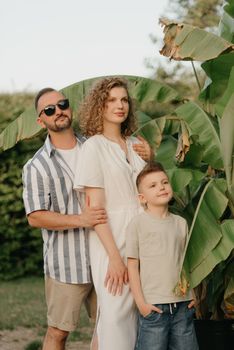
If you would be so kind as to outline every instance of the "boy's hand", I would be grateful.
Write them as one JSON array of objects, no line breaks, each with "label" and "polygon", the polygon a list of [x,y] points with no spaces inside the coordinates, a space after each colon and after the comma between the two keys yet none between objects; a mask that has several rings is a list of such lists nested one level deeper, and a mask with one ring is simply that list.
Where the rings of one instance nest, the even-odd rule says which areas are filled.
[{"label": "boy's hand", "polygon": [[163,311],[157,307],[151,304],[143,304],[140,308],[139,306],[139,311],[143,317],[145,317],[151,313],[153,311],[157,312],[158,313],[163,313]]},{"label": "boy's hand", "polygon": [[196,302],[193,298],[193,301],[192,299],[188,305],[188,308],[191,309],[191,308],[196,306]]}]

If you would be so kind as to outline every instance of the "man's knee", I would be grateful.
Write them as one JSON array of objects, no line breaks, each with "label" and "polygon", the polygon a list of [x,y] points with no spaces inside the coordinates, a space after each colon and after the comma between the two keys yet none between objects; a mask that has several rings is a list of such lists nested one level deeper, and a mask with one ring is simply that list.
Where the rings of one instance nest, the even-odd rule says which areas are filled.
[{"label": "man's knee", "polygon": [[48,336],[52,339],[57,342],[64,342],[67,338],[69,334],[69,332],[67,331],[61,330],[57,328],[49,326],[47,330],[47,336]]}]

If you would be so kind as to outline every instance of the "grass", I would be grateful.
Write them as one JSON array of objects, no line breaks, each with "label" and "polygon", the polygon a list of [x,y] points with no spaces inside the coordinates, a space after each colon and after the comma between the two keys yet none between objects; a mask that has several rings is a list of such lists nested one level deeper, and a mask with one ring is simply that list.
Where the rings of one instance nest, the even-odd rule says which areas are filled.
[{"label": "grass", "polygon": [[[9,330],[13,330],[19,327],[36,328],[40,336],[44,335],[47,327],[46,316],[46,308],[44,292],[44,278],[29,277],[31,278],[24,278],[11,281],[0,281],[0,305],[1,315],[5,316],[0,318],[0,330],[8,329]],[[80,324],[77,330],[70,335],[69,340],[74,341],[81,340],[85,341],[90,340],[92,331],[87,315],[84,309],[82,308]]]}]

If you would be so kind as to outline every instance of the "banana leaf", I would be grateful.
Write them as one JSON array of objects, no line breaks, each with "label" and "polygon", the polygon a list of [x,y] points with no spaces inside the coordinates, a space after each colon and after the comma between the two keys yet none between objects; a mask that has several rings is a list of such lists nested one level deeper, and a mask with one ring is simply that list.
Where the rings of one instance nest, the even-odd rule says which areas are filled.
[{"label": "banana leaf", "polygon": [[[159,105],[167,104],[175,100],[179,100],[180,98],[177,91],[165,84],[146,78],[134,76],[122,76],[129,81],[130,92],[137,105],[137,110],[144,112],[150,109],[150,113],[155,114]],[[0,135],[0,149],[5,150],[14,146],[18,142],[22,140],[31,138],[37,135],[41,130],[39,126],[36,122],[36,113],[32,107],[23,113],[6,128]],[[71,106],[73,110],[73,116],[77,113],[78,108],[84,97],[96,80],[100,79],[100,77],[82,81],[62,89],[61,91],[69,98]]]},{"label": "banana leaf", "polygon": [[[191,225],[188,243],[184,258],[184,262],[180,280],[174,291],[181,293],[186,290],[189,281],[191,287],[201,286],[214,276],[213,269],[223,262],[223,269],[220,273],[224,277],[228,257],[234,249],[234,195],[234,139],[234,126],[233,117],[234,103],[233,99],[234,92],[233,88],[234,82],[233,72],[234,68],[234,6],[232,1],[226,1],[224,8],[224,13],[220,23],[220,37],[188,25],[166,20],[161,21],[164,27],[164,46],[160,52],[165,56],[178,60],[189,60],[206,61],[201,65],[208,77],[204,89],[199,97],[203,104],[203,108],[192,102],[185,103],[175,110],[178,119],[182,118],[186,124],[186,131],[184,135],[188,132],[189,138],[189,144],[186,152],[186,143],[183,138],[181,145],[177,145],[182,153],[179,159],[184,170],[189,164],[193,169],[200,168],[202,176],[197,180],[193,178],[190,182],[177,174],[172,163],[167,162],[171,167],[170,171],[179,176],[176,180],[171,176],[174,185],[178,190],[175,197],[181,208],[186,204],[183,214]],[[218,303],[211,309],[215,318],[220,307],[220,296],[222,298],[225,288],[219,282],[219,287],[209,295],[201,297],[208,302],[213,300],[214,294]],[[225,292],[226,298],[223,302],[228,314],[231,307],[233,316],[233,281],[231,280]],[[205,113],[205,107],[209,114]]]},{"label": "banana leaf", "polygon": [[233,57],[233,65],[231,70],[229,74],[229,78],[226,83],[226,88],[221,98],[216,102],[215,107],[216,114],[221,118],[223,114],[224,110],[227,106],[234,93],[234,54]]},{"label": "banana leaf", "polygon": [[234,43],[234,20],[233,22],[234,16],[234,5],[232,0],[227,0],[224,5],[224,9],[222,17],[220,21],[219,28],[220,36],[226,40],[230,42]]},{"label": "banana leaf", "polygon": [[179,194],[182,190],[192,182],[193,183],[200,183],[201,181],[205,176],[205,174],[199,170],[186,168],[176,168],[167,170],[167,172],[170,178],[170,180],[172,184],[173,191]]},{"label": "banana leaf", "polygon": [[223,164],[221,152],[221,146],[219,138],[214,126],[209,117],[200,106],[193,102],[189,102],[184,104],[175,110],[175,112],[179,118],[181,118],[186,122],[190,129],[192,134],[189,136],[196,135],[198,138],[198,142],[203,148],[203,161],[209,164],[213,167],[218,169],[223,167]]},{"label": "banana leaf", "polygon": [[[221,146],[226,177],[229,194],[234,206],[234,119],[233,115],[234,107],[234,90],[231,97],[224,110],[223,115],[220,121],[220,132]],[[233,75],[233,84],[234,82],[234,74]],[[234,69],[233,72],[234,73]]]},{"label": "banana leaf", "polygon": [[184,23],[179,23],[174,21],[170,21],[166,19],[160,19],[161,26],[164,26],[164,45],[160,52],[163,55],[171,59],[178,60],[189,60],[204,61],[212,59],[218,56],[222,53],[228,50],[234,50],[234,45],[226,40],[214,34],[198,28],[192,26]]},{"label": "banana leaf", "polygon": [[170,135],[165,135],[162,140],[160,146],[157,151],[156,158],[158,162],[162,163],[162,164],[166,170],[173,168],[176,166],[175,157],[175,155],[177,147],[177,139]]},{"label": "banana leaf", "polygon": [[[148,120],[147,122],[142,125],[141,126],[134,134],[140,134],[146,139],[147,139],[154,151],[156,151],[160,145],[162,138],[162,136],[166,121],[166,117],[160,117],[162,118],[152,119]],[[140,117],[146,120],[146,115],[142,112],[141,111]]]},{"label": "banana leaf", "polygon": [[190,285],[193,287],[197,286],[213,269],[217,264],[228,257],[234,247],[234,220],[228,220],[221,222],[220,220],[228,204],[228,199],[225,194],[226,190],[226,183],[224,179],[211,179],[207,184],[200,198],[189,233],[190,238],[188,244],[185,257],[184,265]]},{"label": "banana leaf", "polygon": [[206,85],[205,89],[200,93],[199,97],[201,101],[207,101],[211,104],[215,104],[223,95],[227,88],[230,76],[231,71],[234,66],[234,52],[229,52],[231,53],[226,53],[212,60],[203,63],[201,66],[206,73],[210,80]]}]

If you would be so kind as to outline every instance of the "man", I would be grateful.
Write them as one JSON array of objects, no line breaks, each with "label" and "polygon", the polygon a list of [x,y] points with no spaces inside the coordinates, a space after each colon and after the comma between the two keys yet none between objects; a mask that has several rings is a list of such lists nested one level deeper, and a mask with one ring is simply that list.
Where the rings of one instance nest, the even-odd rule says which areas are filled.
[{"label": "man", "polygon": [[[38,114],[37,122],[49,132],[43,147],[25,164],[23,171],[23,197],[28,221],[31,226],[41,228],[44,243],[43,247],[44,257],[45,289],[47,308],[47,315],[48,327],[43,346],[43,350],[64,350],[68,334],[77,327],[82,302],[93,300],[92,283],[90,272],[88,246],[88,237],[84,229],[99,224],[106,223],[107,219],[104,208],[89,208],[88,203],[84,206],[73,189],[73,182],[75,165],[81,144],[86,140],[82,136],[76,136],[72,128],[72,114],[68,101],[63,94],[51,88],[45,88],[38,93],[35,99],[35,107]],[[141,146],[137,145],[139,154],[143,156],[149,157],[150,149],[147,143],[143,141]],[[88,303],[91,316],[95,315],[95,302]]]},{"label": "man", "polygon": [[39,92],[35,100],[35,106],[38,113],[37,123],[48,130],[48,135],[44,145],[24,167],[23,174],[24,191],[23,196],[29,224],[34,227],[41,227],[44,244],[44,258],[45,288],[48,311],[48,327],[44,343],[43,350],[64,349],[66,339],[70,331],[75,329],[78,322],[81,304],[92,292],[92,287],[89,264],[88,249],[88,243],[84,228],[93,226],[100,222],[107,222],[104,209],[86,207],[82,213],[81,206],[73,189],[73,170],[79,148],[82,142],[82,138],[77,138],[71,126],[72,120],[72,115],[68,100],[59,92],[47,87]]}]

